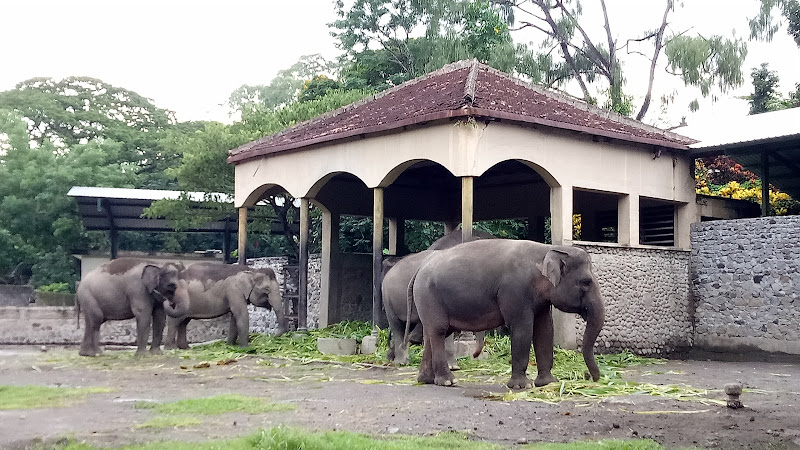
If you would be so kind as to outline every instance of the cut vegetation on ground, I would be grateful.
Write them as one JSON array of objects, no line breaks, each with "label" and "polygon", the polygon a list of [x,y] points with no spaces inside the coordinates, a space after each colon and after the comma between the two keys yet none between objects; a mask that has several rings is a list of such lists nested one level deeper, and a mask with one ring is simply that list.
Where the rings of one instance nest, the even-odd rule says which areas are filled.
[{"label": "cut vegetation on ground", "polygon": [[27,409],[61,407],[85,400],[87,395],[95,393],[104,393],[111,392],[110,388],[99,387],[81,388],[51,387],[29,385],[25,386],[0,386],[0,410]]}]

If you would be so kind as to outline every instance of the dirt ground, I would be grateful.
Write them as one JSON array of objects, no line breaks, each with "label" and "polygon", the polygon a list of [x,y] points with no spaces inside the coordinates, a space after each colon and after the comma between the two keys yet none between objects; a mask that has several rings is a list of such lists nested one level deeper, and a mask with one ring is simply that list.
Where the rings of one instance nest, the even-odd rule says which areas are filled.
[{"label": "dirt ground", "polygon": [[[800,364],[672,360],[663,365],[637,367],[624,373],[624,379],[659,384],[684,384],[712,390],[708,397],[724,399],[723,384],[739,380],[751,391],[743,394],[744,409],[734,410],[719,405],[673,400],[641,394],[613,398],[598,402],[572,401],[552,405],[538,402],[487,400],[486,393],[508,391],[503,384],[463,382],[452,388],[407,384],[417,374],[414,367],[388,368],[318,363],[309,364],[252,356],[241,359],[235,364],[193,368],[197,362],[167,355],[143,358],[90,359],[78,358],[76,347],[48,347],[46,354],[38,347],[0,347],[0,385],[103,386],[114,389],[111,393],[92,394],[83,402],[60,408],[0,411],[0,448],[22,448],[38,439],[48,440],[67,437],[101,446],[168,440],[198,441],[249,434],[260,428],[284,424],[315,430],[345,430],[375,434],[405,434],[422,435],[451,430],[467,431],[474,439],[491,441],[511,446],[527,442],[563,442],[609,438],[650,438],[670,448],[691,446],[728,449],[800,449]],[[136,400],[170,401],[229,393],[238,393],[296,405],[294,410],[253,415],[235,413],[201,417],[203,425],[188,428],[144,429],[134,427],[158,415],[154,410],[133,408]]]}]

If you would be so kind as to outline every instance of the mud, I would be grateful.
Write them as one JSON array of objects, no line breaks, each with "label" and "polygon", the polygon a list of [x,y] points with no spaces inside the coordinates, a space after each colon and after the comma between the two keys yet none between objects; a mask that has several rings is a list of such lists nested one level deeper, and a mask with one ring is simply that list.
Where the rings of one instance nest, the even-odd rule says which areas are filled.
[{"label": "mud", "polygon": [[[520,401],[507,402],[486,399],[486,394],[508,391],[499,383],[463,383],[451,388],[410,384],[417,371],[412,367],[390,368],[316,362],[308,364],[275,358],[249,356],[233,364],[194,368],[198,362],[170,354],[133,360],[130,349],[108,351],[111,356],[123,351],[126,357],[77,358],[77,347],[49,347],[44,354],[39,347],[0,347],[0,385],[105,386],[114,389],[110,393],[90,395],[85,401],[67,407],[26,410],[0,410],[0,448],[24,448],[32,442],[70,437],[96,445],[107,446],[165,440],[201,441],[249,434],[260,428],[285,424],[313,430],[345,430],[375,434],[403,434],[424,435],[451,430],[467,431],[472,438],[513,446],[524,442],[564,442],[610,438],[650,438],[670,448],[693,446],[728,449],[800,449],[800,365],[788,363],[671,360],[662,365],[637,367],[624,373],[624,379],[659,384],[683,384],[712,390],[707,397],[724,400],[723,385],[740,380],[746,389],[741,398],[746,407],[735,410],[723,406],[637,394],[596,401],[568,401],[554,404]],[[136,400],[169,401],[231,393],[238,393],[296,405],[295,410],[252,415],[233,413],[216,416],[198,416],[204,424],[187,428],[149,429],[135,428],[159,414],[151,410],[133,408]]]}]

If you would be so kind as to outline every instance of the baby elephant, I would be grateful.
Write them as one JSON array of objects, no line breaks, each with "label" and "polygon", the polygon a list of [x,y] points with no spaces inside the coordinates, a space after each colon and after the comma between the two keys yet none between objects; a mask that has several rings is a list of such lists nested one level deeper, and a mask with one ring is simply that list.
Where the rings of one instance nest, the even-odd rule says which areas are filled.
[{"label": "baby elephant", "polygon": [[189,349],[186,327],[190,320],[215,318],[231,312],[231,321],[227,342],[231,345],[238,343],[241,347],[249,346],[249,320],[248,303],[274,310],[277,318],[279,336],[286,332],[284,309],[279,286],[274,271],[269,268],[255,269],[240,265],[231,265],[207,263],[194,263],[181,273],[181,279],[186,282],[190,303],[189,310],[182,317],[168,318],[167,336],[165,348]]}]

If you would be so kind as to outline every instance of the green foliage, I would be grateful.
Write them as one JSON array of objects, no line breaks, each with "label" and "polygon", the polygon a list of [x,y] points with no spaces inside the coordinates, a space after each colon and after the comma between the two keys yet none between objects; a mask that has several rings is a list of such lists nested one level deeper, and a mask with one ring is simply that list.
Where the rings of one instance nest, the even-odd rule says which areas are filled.
[{"label": "green foliage", "polygon": [[665,50],[668,61],[668,67],[673,73],[681,77],[686,86],[699,86],[702,96],[708,96],[715,85],[720,91],[725,92],[729,89],[740,86],[743,82],[741,66],[747,54],[747,47],[742,39],[727,40],[721,36],[704,37],[682,35],[674,37],[668,41]]},{"label": "green foliage", "polygon": [[780,16],[786,21],[786,31],[793,39],[799,48],[800,46],[800,2],[797,0],[760,0],[760,10],[756,17],[749,19],[749,23],[751,31],[750,39],[759,39],[767,41],[771,41],[777,31],[783,26],[783,22],[779,18],[776,22],[775,11],[779,11]]},{"label": "green foliage", "polygon": [[137,402],[134,406],[139,409],[152,409],[159,413],[171,415],[191,414],[210,415],[218,415],[233,412],[240,412],[250,414],[291,410],[295,408],[293,404],[282,404],[270,403],[261,398],[232,394],[201,398],[188,399],[165,403]]},{"label": "green foliage", "polygon": [[791,108],[800,106],[800,82],[796,87],[798,91],[790,93],[786,99],[777,90],[780,79],[776,72],[769,70],[767,63],[762,63],[760,68],[753,68],[751,72],[752,83],[754,90],[753,94],[744,97],[750,104],[749,115]]},{"label": "green foliage", "polygon": [[52,283],[50,284],[41,286],[36,290],[40,292],[63,293],[70,293],[70,287],[68,283]]},{"label": "green foliage", "polygon": [[85,77],[69,77],[62,80],[55,80],[51,78],[35,78],[21,82],[12,90],[0,92],[0,109],[11,111],[26,119],[28,136],[39,146],[51,145],[60,150],[67,151],[77,145],[108,140],[118,142],[114,162],[127,165],[140,176],[135,179],[138,187],[166,187],[172,183],[162,174],[165,169],[176,164],[177,156],[158,145],[166,129],[174,125],[175,121],[172,112],[158,108],[148,99],[132,91],[116,87],[97,79]]},{"label": "green foliage", "polygon": [[304,84],[298,99],[299,102],[303,102],[313,100],[324,96],[330,92],[342,89],[342,84],[338,81],[327,77],[323,75],[317,75]]},{"label": "green foliage", "polygon": [[0,410],[23,409],[31,409],[61,407],[77,402],[83,401],[87,395],[95,393],[104,393],[111,392],[111,389],[102,387],[86,388],[49,387],[32,385],[22,386],[4,386],[0,385]]}]

